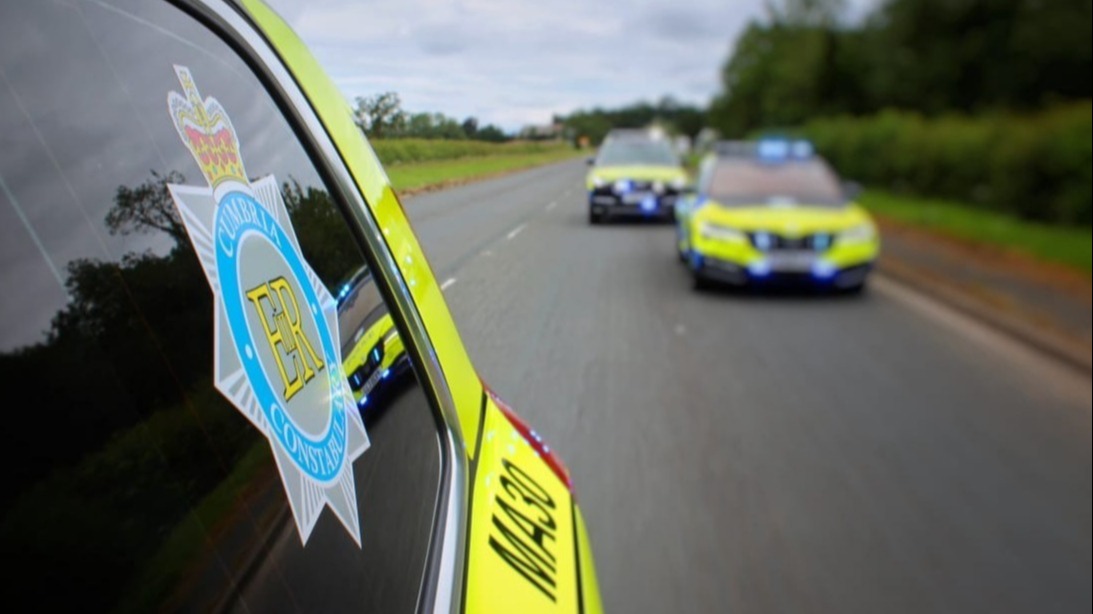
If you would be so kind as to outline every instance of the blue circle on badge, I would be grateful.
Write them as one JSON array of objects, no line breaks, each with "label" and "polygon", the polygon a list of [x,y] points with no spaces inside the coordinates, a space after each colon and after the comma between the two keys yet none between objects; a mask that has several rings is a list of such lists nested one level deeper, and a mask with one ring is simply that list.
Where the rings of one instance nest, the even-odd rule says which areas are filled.
[{"label": "blue circle on badge", "polygon": [[[218,204],[214,218],[213,229],[221,299],[224,305],[232,339],[256,398],[277,440],[299,469],[315,480],[329,482],[339,477],[346,457],[347,419],[341,383],[338,378],[339,364],[331,332],[323,319],[321,310],[312,310],[321,304],[309,281],[305,266],[296,248],[272,214],[249,194],[234,191],[225,195]],[[244,292],[240,279],[240,253],[244,239],[255,234],[269,242],[284,260],[302,294],[303,301],[299,308],[300,319],[306,312],[318,333],[323,359],[329,367],[325,375],[320,376],[330,388],[329,400],[330,424],[324,436],[317,439],[300,429],[288,414],[277,394],[257,354],[245,313]]]}]

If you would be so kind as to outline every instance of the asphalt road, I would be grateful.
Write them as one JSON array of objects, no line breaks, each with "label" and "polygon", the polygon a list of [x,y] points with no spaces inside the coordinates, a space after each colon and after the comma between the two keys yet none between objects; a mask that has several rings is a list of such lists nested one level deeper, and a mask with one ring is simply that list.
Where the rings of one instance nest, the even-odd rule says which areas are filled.
[{"label": "asphalt road", "polygon": [[1091,603],[1091,383],[904,288],[879,277],[862,298],[693,292],[685,271],[674,256],[672,227],[642,224],[589,227],[583,192],[584,164],[570,162],[405,200],[405,206],[447,295],[469,351],[483,377],[558,449],[571,470],[593,544],[604,604],[610,612],[1090,612]]}]

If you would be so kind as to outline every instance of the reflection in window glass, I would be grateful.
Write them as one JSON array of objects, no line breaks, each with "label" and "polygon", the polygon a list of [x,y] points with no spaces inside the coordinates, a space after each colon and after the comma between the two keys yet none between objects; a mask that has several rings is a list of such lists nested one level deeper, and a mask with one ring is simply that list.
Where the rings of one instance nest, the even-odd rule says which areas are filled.
[{"label": "reflection in window glass", "polygon": [[[272,100],[228,46],[171,6],[122,1],[113,6],[78,2],[6,3],[0,7],[0,128],[0,283],[9,290],[0,306],[0,371],[8,388],[27,391],[31,404],[10,403],[3,461],[9,472],[3,492],[0,543],[7,558],[20,561],[7,581],[9,600],[45,610],[202,610],[233,606],[256,611],[413,610],[421,587],[439,486],[440,460],[436,420],[415,377],[407,349],[374,279],[313,163]],[[356,503],[340,519],[333,504],[319,505],[305,541],[291,497],[306,497],[313,482],[285,480],[288,455],[275,459],[269,439],[214,384],[225,376],[215,370],[214,338],[225,331],[208,277],[210,249],[180,207],[223,206],[213,195],[213,172],[191,150],[218,133],[187,135],[168,112],[168,92],[185,92],[177,66],[186,67],[203,96],[216,98],[230,122],[246,174],[238,179],[259,203],[282,202],[302,256],[330,297],[334,351],[371,444],[355,461],[342,500]],[[238,267],[252,347],[300,429],[323,430],[322,403],[309,401],[310,389],[328,370],[315,324],[307,324],[308,289],[279,272],[280,252],[248,248],[253,257]],[[357,522],[360,543],[345,527]]]}]

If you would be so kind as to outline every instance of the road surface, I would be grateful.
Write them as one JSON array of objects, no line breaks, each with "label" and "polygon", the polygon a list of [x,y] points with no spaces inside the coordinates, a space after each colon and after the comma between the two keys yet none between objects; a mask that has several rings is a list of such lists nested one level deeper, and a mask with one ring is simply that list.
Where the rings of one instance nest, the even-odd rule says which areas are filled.
[{"label": "road surface", "polygon": [[1091,599],[1091,387],[1089,380],[1055,365],[911,291],[879,277],[863,297],[767,296],[693,292],[686,271],[675,258],[671,226],[642,224],[588,226],[581,162],[569,162],[406,200],[404,204],[445,291],[465,342],[482,376],[554,446],[569,465],[590,532],[605,607],[613,612],[1089,612]]}]

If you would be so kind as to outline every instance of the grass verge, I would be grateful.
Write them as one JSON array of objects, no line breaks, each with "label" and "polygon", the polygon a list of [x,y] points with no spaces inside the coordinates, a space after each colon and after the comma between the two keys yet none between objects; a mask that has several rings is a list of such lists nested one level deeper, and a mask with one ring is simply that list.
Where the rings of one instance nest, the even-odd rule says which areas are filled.
[{"label": "grass verge", "polygon": [[1021,220],[1009,215],[986,211],[953,201],[894,195],[886,192],[869,190],[862,194],[859,201],[864,207],[881,216],[960,239],[1022,253],[1044,261],[1069,266],[1090,275],[1093,238],[1089,228],[1052,226]]},{"label": "grass verge", "polygon": [[509,153],[433,161],[396,164],[387,165],[386,169],[395,190],[402,194],[416,192],[435,187],[460,183],[573,158],[587,154],[586,152],[565,146],[532,153]]}]

